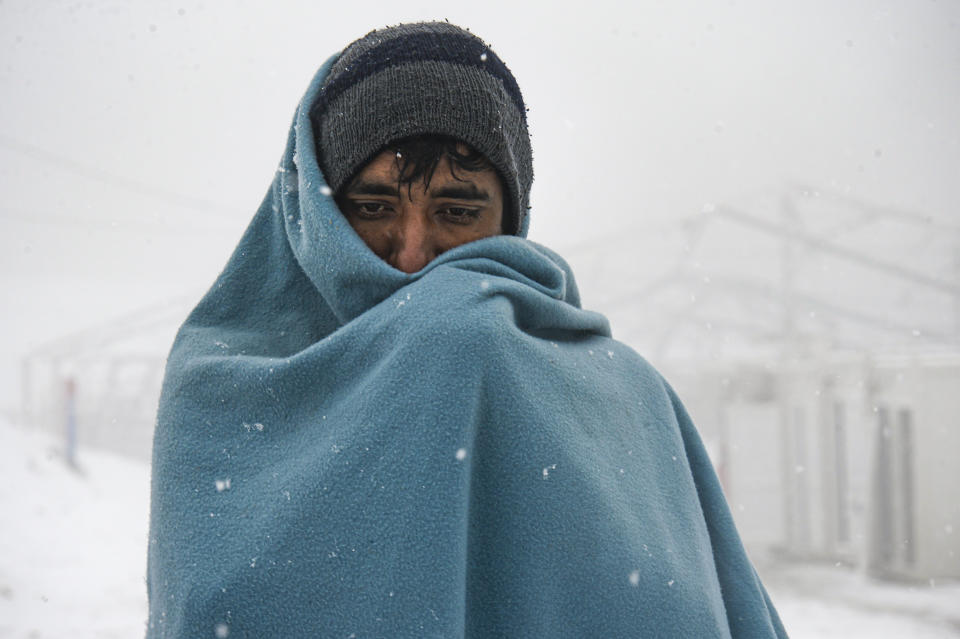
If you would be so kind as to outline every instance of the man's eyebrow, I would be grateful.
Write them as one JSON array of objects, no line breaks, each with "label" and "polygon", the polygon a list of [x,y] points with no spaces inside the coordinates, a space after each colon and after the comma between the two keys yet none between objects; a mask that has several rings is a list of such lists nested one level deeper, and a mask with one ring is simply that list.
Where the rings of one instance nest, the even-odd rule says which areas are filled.
[{"label": "man's eyebrow", "polygon": [[485,191],[481,189],[472,183],[464,185],[449,185],[437,188],[430,191],[431,198],[442,198],[466,200],[487,201],[491,201],[491,196]]},{"label": "man's eyebrow", "polygon": [[374,182],[362,180],[348,186],[346,190],[346,195],[377,195],[399,197],[399,192],[395,183]]}]

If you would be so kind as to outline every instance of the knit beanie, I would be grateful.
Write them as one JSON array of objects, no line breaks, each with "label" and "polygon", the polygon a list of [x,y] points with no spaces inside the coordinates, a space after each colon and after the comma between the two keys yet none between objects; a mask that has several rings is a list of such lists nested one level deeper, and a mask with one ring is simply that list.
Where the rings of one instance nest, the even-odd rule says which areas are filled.
[{"label": "knit beanie", "polygon": [[329,187],[337,193],[361,168],[390,143],[414,136],[434,134],[458,138],[484,155],[497,170],[505,186],[505,231],[519,236],[526,233],[530,190],[533,177],[532,156],[524,102],[518,85],[509,69],[482,40],[465,30],[448,23],[414,23],[376,30],[350,44],[333,64],[310,113],[317,145],[317,157]]}]

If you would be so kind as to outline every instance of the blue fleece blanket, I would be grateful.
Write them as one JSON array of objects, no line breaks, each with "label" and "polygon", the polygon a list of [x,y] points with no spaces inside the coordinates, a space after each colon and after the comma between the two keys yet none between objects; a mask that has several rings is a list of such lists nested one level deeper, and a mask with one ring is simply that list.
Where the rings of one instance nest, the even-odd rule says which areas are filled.
[{"label": "blue fleece blanket", "polygon": [[604,317],[581,309],[571,271],[557,255],[521,237],[493,237],[448,251],[416,275],[399,273],[369,251],[340,214],[318,169],[308,111],[327,69],[321,68],[299,106],[281,165],[268,194],[221,276],[182,326],[169,357],[155,436],[148,577],[150,638],[439,637],[785,637],[777,616],[741,545],[705,450],[681,405],[663,379],[631,349],[612,339]]}]

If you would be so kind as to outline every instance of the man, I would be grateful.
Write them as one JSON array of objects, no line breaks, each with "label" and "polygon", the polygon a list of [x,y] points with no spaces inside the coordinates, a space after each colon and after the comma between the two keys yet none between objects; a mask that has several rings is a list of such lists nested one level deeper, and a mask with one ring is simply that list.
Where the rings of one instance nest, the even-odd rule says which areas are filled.
[{"label": "man", "polygon": [[634,351],[612,339],[604,317],[581,309],[571,271],[557,254],[527,240],[532,162],[523,100],[511,73],[482,40],[449,23],[404,25],[369,33],[319,69],[299,107],[280,168],[263,204],[219,279],[182,326],[169,357],[155,436],[148,583],[150,606],[148,637],[785,637],[782,627],[740,543],[703,446],[672,389]]}]

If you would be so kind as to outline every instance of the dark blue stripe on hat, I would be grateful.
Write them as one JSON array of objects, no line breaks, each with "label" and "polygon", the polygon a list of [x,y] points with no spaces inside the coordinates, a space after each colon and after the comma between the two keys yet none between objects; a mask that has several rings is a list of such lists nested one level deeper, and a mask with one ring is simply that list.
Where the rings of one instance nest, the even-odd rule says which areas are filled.
[{"label": "dark blue stripe on hat", "polygon": [[349,87],[382,70],[403,64],[427,61],[449,62],[479,68],[500,79],[526,124],[526,111],[519,87],[510,71],[494,52],[488,48],[476,37],[458,34],[421,32],[391,39],[378,45],[359,55],[347,68],[325,85],[312,108],[312,113],[319,113]]}]

